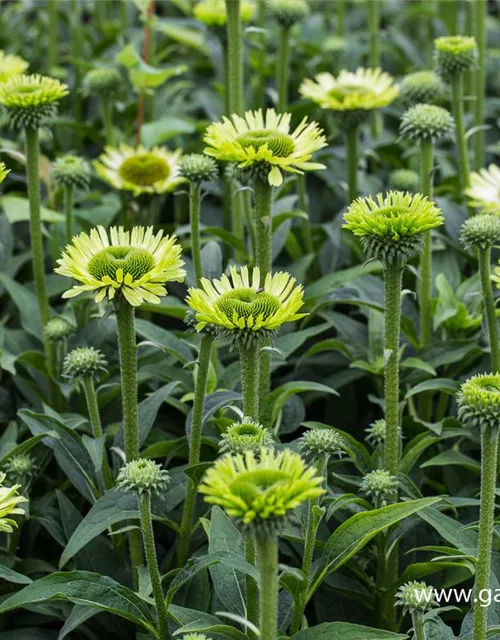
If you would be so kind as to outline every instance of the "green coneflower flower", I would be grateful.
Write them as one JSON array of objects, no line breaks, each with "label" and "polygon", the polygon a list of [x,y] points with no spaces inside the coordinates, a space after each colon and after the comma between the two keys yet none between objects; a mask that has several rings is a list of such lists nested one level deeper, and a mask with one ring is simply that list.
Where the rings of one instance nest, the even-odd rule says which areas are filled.
[{"label": "green coneflower flower", "polygon": [[206,154],[220,160],[237,163],[239,168],[253,171],[265,179],[273,186],[280,186],[283,181],[282,171],[302,174],[306,170],[325,169],[324,165],[309,161],[313,153],[326,146],[326,140],[317,123],[313,122],[308,123],[306,117],[292,133],[290,129],[291,113],[277,114],[274,109],[268,109],[264,117],[262,110],[246,112],[244,119],[234,113],[230,119],[224,117],[222,123],[212,123],[207,129],[204,140],[208,146],[205,150]]},{"label": "green coneflower flower", "polygon": [[196,328],[198,332],[210,323],[230,332],[245,332],[253,333],[261,331],[276,331],[283,323],[295,321],[308,314],[298,313],[303,304],[303,289],[301,285],[296,285],[295,279],[287,273],[266,274],[264,286],[260,288],[260,271],[256,266],[250,274],[247,267],[242,267],[239,272],[235,267],[230,267],[230,279],[225,274],[218,280],[211,282],[205,278],[201,279],[202,289],[189,288],[186,303],[195,310],[198,323]]},{"label": "green coneflower flower", "polygon": [[63,372],[66,377],[74,379],[82,378],[87,376],[98,377],[101,373],[106,371],[107,367],[107,361],[103,353],[99,350],[92,347],[80,347],[71,351],[65,358],[63,366]]},{"label": "green coneflower flower", "polygon": [[202,154],[188,154],[180,158],[179,163],[179,174],[190,182],[199,183],[211,181],[217,178],[218,172],[217,164],[213,159]]},{"label": "green coneflower flower", "polygon": [[400,134],[404,137],[415,140],[432,140],[433,142],[443,138],[449,138],[453,134],[454,128],[454,121],[452,115],[445,109],[438,106],[426,104],[417,104],[410,108],[403,114],[399,130]]},{"label": "green coneflower flower", "polygon": [[241,422],[236,422],[228,426],[227,430],[222,435],[219,444],[219,453],[243,454],[247,451],[251,451],[255,454],[258,454],[262,448],[270,448],[273,444],[273,438],[271,432],[256,421],[248,417],[244,417]]},{"label": "green coneflower flower", "polygon": [[396,605],[403,607],[403,613],[412,613],[417,610],[422,613],[433,607],[437,604],[435,600],[433,588],[422,582],[412,581],[406,583],[399,588],[396,597]]},{"label": "green coneflower flower", "polygon": [[379,469],[374,471],[373,471],[364,476],[361,486],[361,491],[369,496],[373,497],[383,506],[392,498],[397,497],[398,486],[398,482],[396,477],[392,475],[389,471]]},{"label": "green coneflower flower", "polygon": [[394,78],[380,69],[358,68],[354,73],[343,69],[336,77],[327,72],[319,73],[314,80],[308,79],[304,80],[299,88],[299,92],[303,97],[311,100],[323,108],[339,112],[358,112],[361,119],[366,117],[366,112],[388,106],[399,96],[399,89],[394,83]]},{"label": "green coneflower flower", "polygon": [[[225,0],[203,0],[194,5],[193,14],[196,19],[210,27],[224,27],[227,22],[227,17]],[[251,21],[255,12],[255,3],[248,0],[242,0],[240,7],[241,23],[247,23]]]},{"label": "green coneflower flower", "polygon": [[446,92],[446,87],[441,77],[431,70],[423,70],[411,73],[405,76],[400,85],[400,97],[403,103],[409,106],[421,103],[430,104],[442,100]]},{"label": "green coneflower flower", "polygon": [[84,284],[74,286],[63,294],[63,298],[70,298],[88,291],[96,292],[95,301],[99,302],[106,298],[112,300],[119,292],[131,306],[139,306],[145,301],[156,304],[160,302],[160,296],[168,295],[164,284],[169,281],[182,281],[185,276],[181,254],[181,248],[175,236],[163,236],[163,231],[154,234],[153,227],[135,227],[129,232],[120,227],[111,227],[109,236],[103,226],[91,230],[89,235],[82,233],[76,236],[58,261],[57,273],[74,279]]},{"label": "green coneflower flower", "polygon": [[55,317],[50,319],[43,329],[43,333],[44,339],[53,342],[63,341],[75,332],[75,329],[72,324],[62,317]]},{"label": "green coneflower flower", "polygon": [[27,498],[18,495],[19,483],[9,487],[2,486],[6,478],[6,474],[0,471],[0,532],[12,533],[14,527],[18,527],[14,519],[8,516],[24,515],[24,510],[18,507],[17,505],[28,502]]},{"label": "green coneflower flower", "polygon": [[3,50],[0,50],[0,83],[3,83],[15,76],[23,74],[29,68],[29,63],[19,56],[5,53]]},{"label": "green coneflower flower", "polygon": [[478,50],[475,38],[471,36],[454,35],[437,38],[435,42],[434,60],[437,71],[442,77],[447,78],[461,74],[472,69],[477,66],[478,60]]},{"label": "green coneflower flower", "polygon": [[85,95],[90,96],[109,97],[117,93],[122,85],[123,81],[121,74],[115,67],[107,67],[105,68],[97,68],[89,71],[83,79],[82,88]]},{"label": "green coneflower flower", "polygon": [[373,446],[378,446],[384,443],[386,439],[386,423],[385,419],[379,419],[374,422],[365,430],[367,434],[366,441]]},{"label": "green coneflower flower", "polygon": [[471,377],[466,382],[462,384],[457,395],[458,413],[459,419],[463,420],[465,424],[474,427],[490,429],[496,432],[500,426],[500,374],[480,374]]},{"label": "green coneflower flower", "polygon": [[21,454],[13,456],[7,460],[3,467],[4,472],[9,480],[17,483],[36,474],[38,470],[38,466],[35,459],[31,456],[27,454]]},{"label": "green coneflower flower", "polygon": [[10,169],[7,169],[7,168],[4,162],[0,162],[0,184],[2,183],[10,172]]},{"label": "green coneflower flower", "polygon": [[6,108],[12,126],[18,128],[39,129],[42,123],[55,115],[58,102],[69,93],[67,86],[55,79],[39,75],[15,75],[4,83],[0,83],[0,104]]},{"label": "green coneflower flower", "polygon": [[149,459],[140,459],[129,462],[120,469],[117,479],[117,486],[123,490],[136,492],[140,495],[144,493],[159,493],[165,490],[170,481],[170,476],[167,470],[163,469],[162,466]]},{"label": "green coneflower flower", "polygon": [[310,14],[310,9],[308,3],[304,0],[267,0],[266,4],[266,8],[270,16],[278,22],[281,26],[290,27],[299,22],[307,18]]},{"label": "green coneflower flower", "polygon": [[389,183],[392,190],[414,193],[418,192],[420,178],[418,172],[408,169],[399,169],[392,172],[389,177]]},{"label": "green coneflower flower", "polygon": [[51,176],[55,184],[59,187],[64,186],[78,188],[84,190],[88,189],[91,175],[90,170],[90,166],[84,158],[72,155],[67,155],[56,160],[51,171]]},{"label": "green coneflower flower", "polygon": [[248,527],[274,530],[304,502],[314,497],[322,495],[324,491],[320,486],[323,480],[317,473],[315,467],[308,467],[300,455],[287,450],[278,453],[271,449],[261,449],[259,459],[249,450],[243,455],[227,455],[217,461],[206,473],[199,490],[204,495],[207,502],[218,505],[224,509],[227,514],[243,527]]},{"label": "green coneflower flower", "polygon": [[444,219],[440,211],[435,204],[420,194],[411,195],[400,192],[390,192],[385,195],[379,193],[374,201],[371,197],[357,199],[349,207],[347,212],[344,216],[345,223],[343,227],[350,230],[355,235],[359,237],[369,257],[379,259],[385,263],[392,263],[397,257],[406,260],[421,251],[425,232],[441,225]]},{"label": "green coneflower flower", "polygon": [[466,220],[462,226],[460,239],[463,245],[467,248],[478,247],[482,249],[490,248],[500,243],[500,217],[493,214],[480,214]]},{"label": "green coneflower flower", "polygon": [[307,457],[317,461],[335,455],[341,457],[345,452],[346,443],[343,437],[336,431],[332,429],[318,428],[310,428],[304,432],[302,436],[299,440],[299,451]]},{"label": "green coneflower flower", "polygon": [[469,174],[470,178],[470,186],[464,191],[469,199],[469,206],[476,208],[482,213],[500,214],[500,168],[494,164],[490,164],[487,169],[483,168],[478,172],[473,171]]},{"label": "green coneflower flower", "polygon": [[179,167],[178,162],[181,154],[180,150],[173,151],[160,147],[154,147],[150,151],[140,145],[136,148],[121,144],[117,149],[107,146],[103,154],[93,163],[97,174],[100,178],[116,189],[132,192],[133,196],[138,196],[142,194],[159,194],[173,191],[185,180],[179,176]]}]

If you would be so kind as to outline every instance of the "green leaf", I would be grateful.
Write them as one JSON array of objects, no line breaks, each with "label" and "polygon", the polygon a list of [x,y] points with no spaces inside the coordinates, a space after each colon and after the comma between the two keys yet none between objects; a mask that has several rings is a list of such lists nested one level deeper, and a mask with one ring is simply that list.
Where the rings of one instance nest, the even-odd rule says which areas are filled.
[{"label": "green leaf", "polygon": [[12,583],[19,584],[29,584],[33,581],[29,577],[15,571],[0,563],[0,578]]},{"label": "green leaf", "polygon": [[0,282],[4,285],[7,292],[18,309],[22,325],[24,330],[37,338],[41,338],[42,330],[37,300],[34,293],[24,286],[18,283],[5,274],[0,274]]},{"label": "green leaf", "polygon": [[339,395],[336,390],[323,384],[310,381],[291,381],[282,385],[271,393],[266,400],[263,415],[270,411],[273,424],[279,413],[284,406],[288,398],[299,393],[308,392],[316,392],[324,394]]},{"label": "green leaf", "polygon": [[168,38],[184,46],[192,48],[208,56],[210,52],[204,41],[204,36],[201,32],[185,26],[178,21],[170,17],[168,20],[164,20],[158,19],[153,22],[153,29],[161,32],[168,36]]},{"label": "green leaf", "polygon": [[394,633],[387,631],[344,622],[330,622],[321,624],[299,632],[293,635],[291,640],[406,640],[409,635]]},{"label": "green leaf", "polygon": [[285,221],[294,219],[299,218],[304,220],[308,220],[308,216],[306,212],[299,210],[293,210],[291,211],[287,211],[281,212],[273,216],[272,221],[272,232],[274,233]]},{"label": "green leaf", "polygon": [[470,529],[463,530],[461,524],[454,519],[433,508],[427,508],[419,512],[419,517],[423,519],[437,531],[443,539],[455,546],[459,550],[464,553],[475,557],[477,552],[477,541],[478,537],[477,532]]},{"label": "green leaf", "polygon": [[234,640],[247,640],[248,636],[244,633],[234,627],[222,624],[203,624],[202,622],[194,621],[178,629],[174,632],[174,636],[177,636],[181,634],[190,634],[203,633],[216,634]]},{"label": "green leaf", "polygon": [[59,634],[58,640],[63,640],[71,633],[81,625],[100,611],[96,608],[80,605],[75,605],[66,620]]},{"label": "green leaf", "polygon": [[454,380],[447,378],[435,378],[437,379],[428,380],[418,384],[408,391],[405,397],[405,399],[426,391],[438,391],[452,395],[455,395],[459,389],[460,383]]},{"label": "green leaf", "polygon": [[[10,195],[0,197],[0,203],[4,210],[8,221],[12,224],[19,222],[25,222],[30,220],[30,209],[29,200],[26,198]],[[42,206],[41,209],[41,218],[42,222],[51,223],[59,223],[64,222],[65,218],[62,214]]]},{"label": "green leaf", "polygon": [[184,365],[192,359],[192,353],[188,346],[184,343],[172,333],[150,322],[140,319],[136,319],[136,328],[137,334],[146,339],[159,345],[168,353],[176,358]]},{"label": "green leaf", "polygon": [[27,454],[30,451],[42,440],[49,434],[45,433],[29,438],[23,442],[16,446],[11,449],[0,458],[0,468],[2,468],[9,459],[14,456],[23,455]]},{"label": "green leaf", "polygon": [[426,362],[419,358],[413,357],[409,357],[402,361],[400,364],[401,368],[417,369],[428,373],[433,376],[436,376],[437,374],[436,370],[430,365]]},{"label": "green leaf", "polygon": [[333,290],[351,282],[358,277],[382,272],[382,267],[380,263],[376,261],[372,261],[368,263],[351,267],[347,269],[327,274],[306,288],[305,295],[305,299],[308,300],[321,297],[332,292]]},{"label": "green leaf", "polygon": [[163,143],[170,139],[183,134],[193,134],[196,129],[196,122],[192,119],[175,115],[177,116],[166,116],[143,125],[141,132],[141,140],[144,145],[149,148]]},{"label": "green leaf", "polygon": [[438,467],[454,465],[462,466],[468,469],[476,472],[480,472],[481,466],[479,462],[459,451],[453,449],[449,449],[442,452],[430,459],[424,462],[420,466],[420,468],[438,466]]},{"label": "green leaf", "polygon": [[94,607],[100,610],[109,612],[127,619],[141,626],[158,638],[150,607],[136,594],[130,589],[109,578],[96,573],[83,571],[57,572],[36,581],[4,600],[0,605],[0,614],[9,611],[36,603],[54,600],[66,600],[76,604]]}]

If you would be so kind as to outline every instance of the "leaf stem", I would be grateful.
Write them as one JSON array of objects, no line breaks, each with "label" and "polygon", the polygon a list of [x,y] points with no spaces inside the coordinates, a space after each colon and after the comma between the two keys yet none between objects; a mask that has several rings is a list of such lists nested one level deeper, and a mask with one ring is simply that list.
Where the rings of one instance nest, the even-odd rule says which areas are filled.
[{"label": "leaf stem", "polygon": [[473,640],[486,640],[487,620],[488,609],[481,600],[482,595],[490,588],[491,557],[493,541],[496,479],[497,473],[498,437],[498,428],[494,429],[482,427],[481,432],[482,457],[481,470],[481,498],[478,547],[475,584],[475,604],[473,612]]},{"label": "leaf stem", "polygon": [[[208,334],[204,334],[201,340],[194,394],[189,451],[189,467],[200,463],[200,456],[203,421],[203,412],[210,364],[214,338]],[[184,565],[188,557],[196,499],[197,484],[192,478],[188,478],[187,492],[180,525],[178,532],[177,561],[179,568]]]}]

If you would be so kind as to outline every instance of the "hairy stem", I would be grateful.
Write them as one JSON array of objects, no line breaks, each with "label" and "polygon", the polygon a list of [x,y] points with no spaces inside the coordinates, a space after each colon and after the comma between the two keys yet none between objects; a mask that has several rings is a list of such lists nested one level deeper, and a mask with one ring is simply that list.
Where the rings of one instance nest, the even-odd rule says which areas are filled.
[{"label": "hairy stem", "polygon": [[260,369],[260,352],[261,346],[259,342],[255,342],[250,346],[240,346],[239,353],[240,353],[241,377],[243,400],[243,411],[245,415],[255,420],[259,421],[259,391]]},{"label": "hairy stem", "polygon": [[306,178],[304,174],[299,174],[296,181],[299,205],[300,210],[307,214],[307,219],[303,219],[301,222],[301,232],[304,249],[307,254],[314,254],[314,249],[310,219],[310,215],[308,202],[306,182]]},{"label": "hairy stem", "polygon": [[278,105],[277,103],[278,112],[282,113],[286,111],[288,104],[289,67],[290,34],[291,30],[291,26],[282,26],[280,34],[280,40],[279,55],[277,71]]},{"label": "hairy stem", "polygon": [[458,153],[459,165],[459,171],[460,187],[462,191],[470,186],[470,173],[467,143],[464,119],[464,108],[463,93],[464,79],[463,74],[459,74],[452,77],[452,109],[455,122]]},{"label": "hairy stem", "polygon": [[243,55],[241,17],[241,0],[226,0],[227,28],[227,42],[228,52],[227,67],[229,99],[229,106],[232,113],[242,115],[244,110],[243,77]]},{"label": "hairy stem", "polygon": [[66,237],[66,241],[69,245],[74,234],[74,214],[73,210],[74,192],[74,185],[64,185],[64,199],[65,219]]},{"label": "hairy stem", "polygon": [[347,129],[346,134],[347,155],[348,187],[348,202],[350,203],[358,196],[358,126],[352,126]]},{"label": "hairy stem", "polygon": [[156,607],[159,636],[159,640],[166,640],[170,637],[168,633],[168,622],[167,613],[156,553],[151,510],[151,498],[149,492],[144,492],[139,498],[140,513],[141,525],[145,555]]},{"label": "hairy stem", "polygon": [[48,41],[47,64],[49,74],[56,65],[57,61],[58,26],[57,22],[58,18],[57,9],[57,0],[49,0],[48,5],[49,20],[48,29]]},{"label": "hairy stem", "polygon": [[[203,412],[214,337],[204,334],[201,340],[197,372],[195,385],[189,448],[189,467],[200,463],[200,457],[203,421]],[[184,503],[182,516],[178,534],[177,559],[179,568],[184,565],[188,557],[196,499],[197,483],[190,477],[188,480],[187,493]]]},{"label": "hairy stem", "polygon": [[[368,12],[369,34],[369,67],[374,68],[380,67],[380,5],[379,0],[368,0]],[[380,113],[376,112],[372,120],[372,135],[375,137],[379,137],[382,129],[382,117]]]},{"label": "hairy stem", "polygon": [[192,257],[193,261],[197,286],[198,286],[203,275],[201,255],[200,226],[200,199],[201,187],[198,182],[191,182],[189,189],[189,206],[190,214],[191,236]]},{"label": "hairy stem", "polygon": [[493,541],[495,498],[498,446],[498,429],[482,428],[481,436],[482,452],[481,477],[481,498],[478,547],[476,568],[475,587],[475,597],[476,601],[473,613],[473,640],[485,640],[486,636],[488,608],[480,600],[490,587],[491,557]]},{"label": "hairy stem", "polygon": [[[96,439],[104,437],[99,410],[98,401],[93,378],[92,376],[83,376],[82,382],[90,421],[94,438]],[[102,465],[102,471],[105,489],[110,489],[113,485],[113,476],[109,465],[104,440],[103,444]]]},{"label": "hairy stem", "polygon": [[[472,4],[474,33],[478,48],[478,68],[474,71],[475,81],[475,90],[476,98],[474,108],[474,123],[476,127],[480,127],[484,125],[485,108],[484,106],[486,83],[486,54],[487,36],[486,29],[487,7],[487,0],[476,0]],[[480,129],[474,134],[474,167],[477,172],[484,166],[484,143],[485,139],[484,130]]]},{"label": "hairy stem", "polygon": [[[420,271],[422,280],[420,291],[420,317],[421,345],[423,346],[431,342],[432,334],[431,297],[432,289],[432,263],[431,240],[430,230],[425,235],[424,244],[424,248],[420,263]],[[420,147],[420,192],[431,200],[433,196],[432,180],[433,162],[433,143],[429,140],[422,140]]]},{"label": "hairy stem", "polygon": [[500,372],[500,350],[498,328],[494,301],[490,277],[490,264],[491,248],[483,249],[479,247],[479,265],[483,297],[489,334],[490,351],[491,369],[493,373]]},{"label": "hairy stem", "polygon": [[[258,624],[259,608],[259,589],[257,583],[253,577],[246,575],[246,611],[247,619],[254,624]],[[255,536],[252,532],[247,532],[245,535],[245,557],[246,561],[255,566],[257,561],[257,556]],[[247,630],[247,637],[251,639],[255,638],[255,635],[251,630]]]},{"label": "hairy stem", "polygon": [[260,640],[276,640],[277,636],[278,600],[278,541],[277,534],[260,535],[258,533],[256,539],[257,545],[258,564],[260,573]]},{"label": "hairy stem", "polygon": [[424,620],[422,612],[418,611],[414,611],[412,614],[413,627],[414,631],[414,640],[426,640],[426,636],[425,629]]},{"label": "hairy stem", "polygon": [[106,145],[113,146],[114,144],[114,135],[113,128],[112,111],[113,107],[109,97],[101,97],[100,102],[101,111],[104,129]]}]

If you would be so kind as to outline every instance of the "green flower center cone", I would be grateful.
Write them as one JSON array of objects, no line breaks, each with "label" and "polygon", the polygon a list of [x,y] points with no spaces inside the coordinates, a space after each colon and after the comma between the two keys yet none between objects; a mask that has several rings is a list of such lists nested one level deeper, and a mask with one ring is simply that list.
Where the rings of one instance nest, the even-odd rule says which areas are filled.
[{"label": "green flower center cone", "polygon": [[133,184],[144,187],[151,186],[160,181],[167,179],[170,174],[170,169],[166,161],[151,153],[145,153],[126,159],[120,167],[118,171],[121,178],[126,181]]},{"label": "green flower center cone", "polygon": [[128,273],[133,277],[133,281],[139,279],[150,271],[154,267],[155,263],[153,256],[147,251],[143,249],[137,249],[126,247],[109,247],[98,252],[90,261],[88,266],[88,270],[91,275],[98,280],[102,280],[105,276],[109,276],[113,281],[117,280],[117,271],[122,270],[124,278]]},{"label": "green flower center cone", "polygon": [[257,469],[243,474],[232,483],[232,490],[250,504],[260,495],[263,496],[269,488],[274,487],[281,482],[285,481],[289,478],[282,470]]},{"label": "green flower center cone", "polygon": [[278,131],[256,130],[238,136],[237,141],[245,148],[252,146],[256,151],[261,147],[265,145],[272,151],[275,156],[282,157],[288,157],[295,151],[295,144],[291,136]]},{"label": "green flower center cone", "polygon": [[242,288],[230,292],[224,293],[216,303],[219,310],[229,318],[235,316],[239,318],[247,318],[251,316],[255,318],[262,315],[264,319],[269,317],[281,309],[281,304],[278,298],[264,291],[255,290],[250,288]]},{"label": "green flower center cone", "polygon": [[370,89],[360,84],[353,83],[344,85],[340,88],[335,88],[328,91],[328,95],[333,98],[342,102],[349,96],[355,94],[366,94],[371,93]]}]

